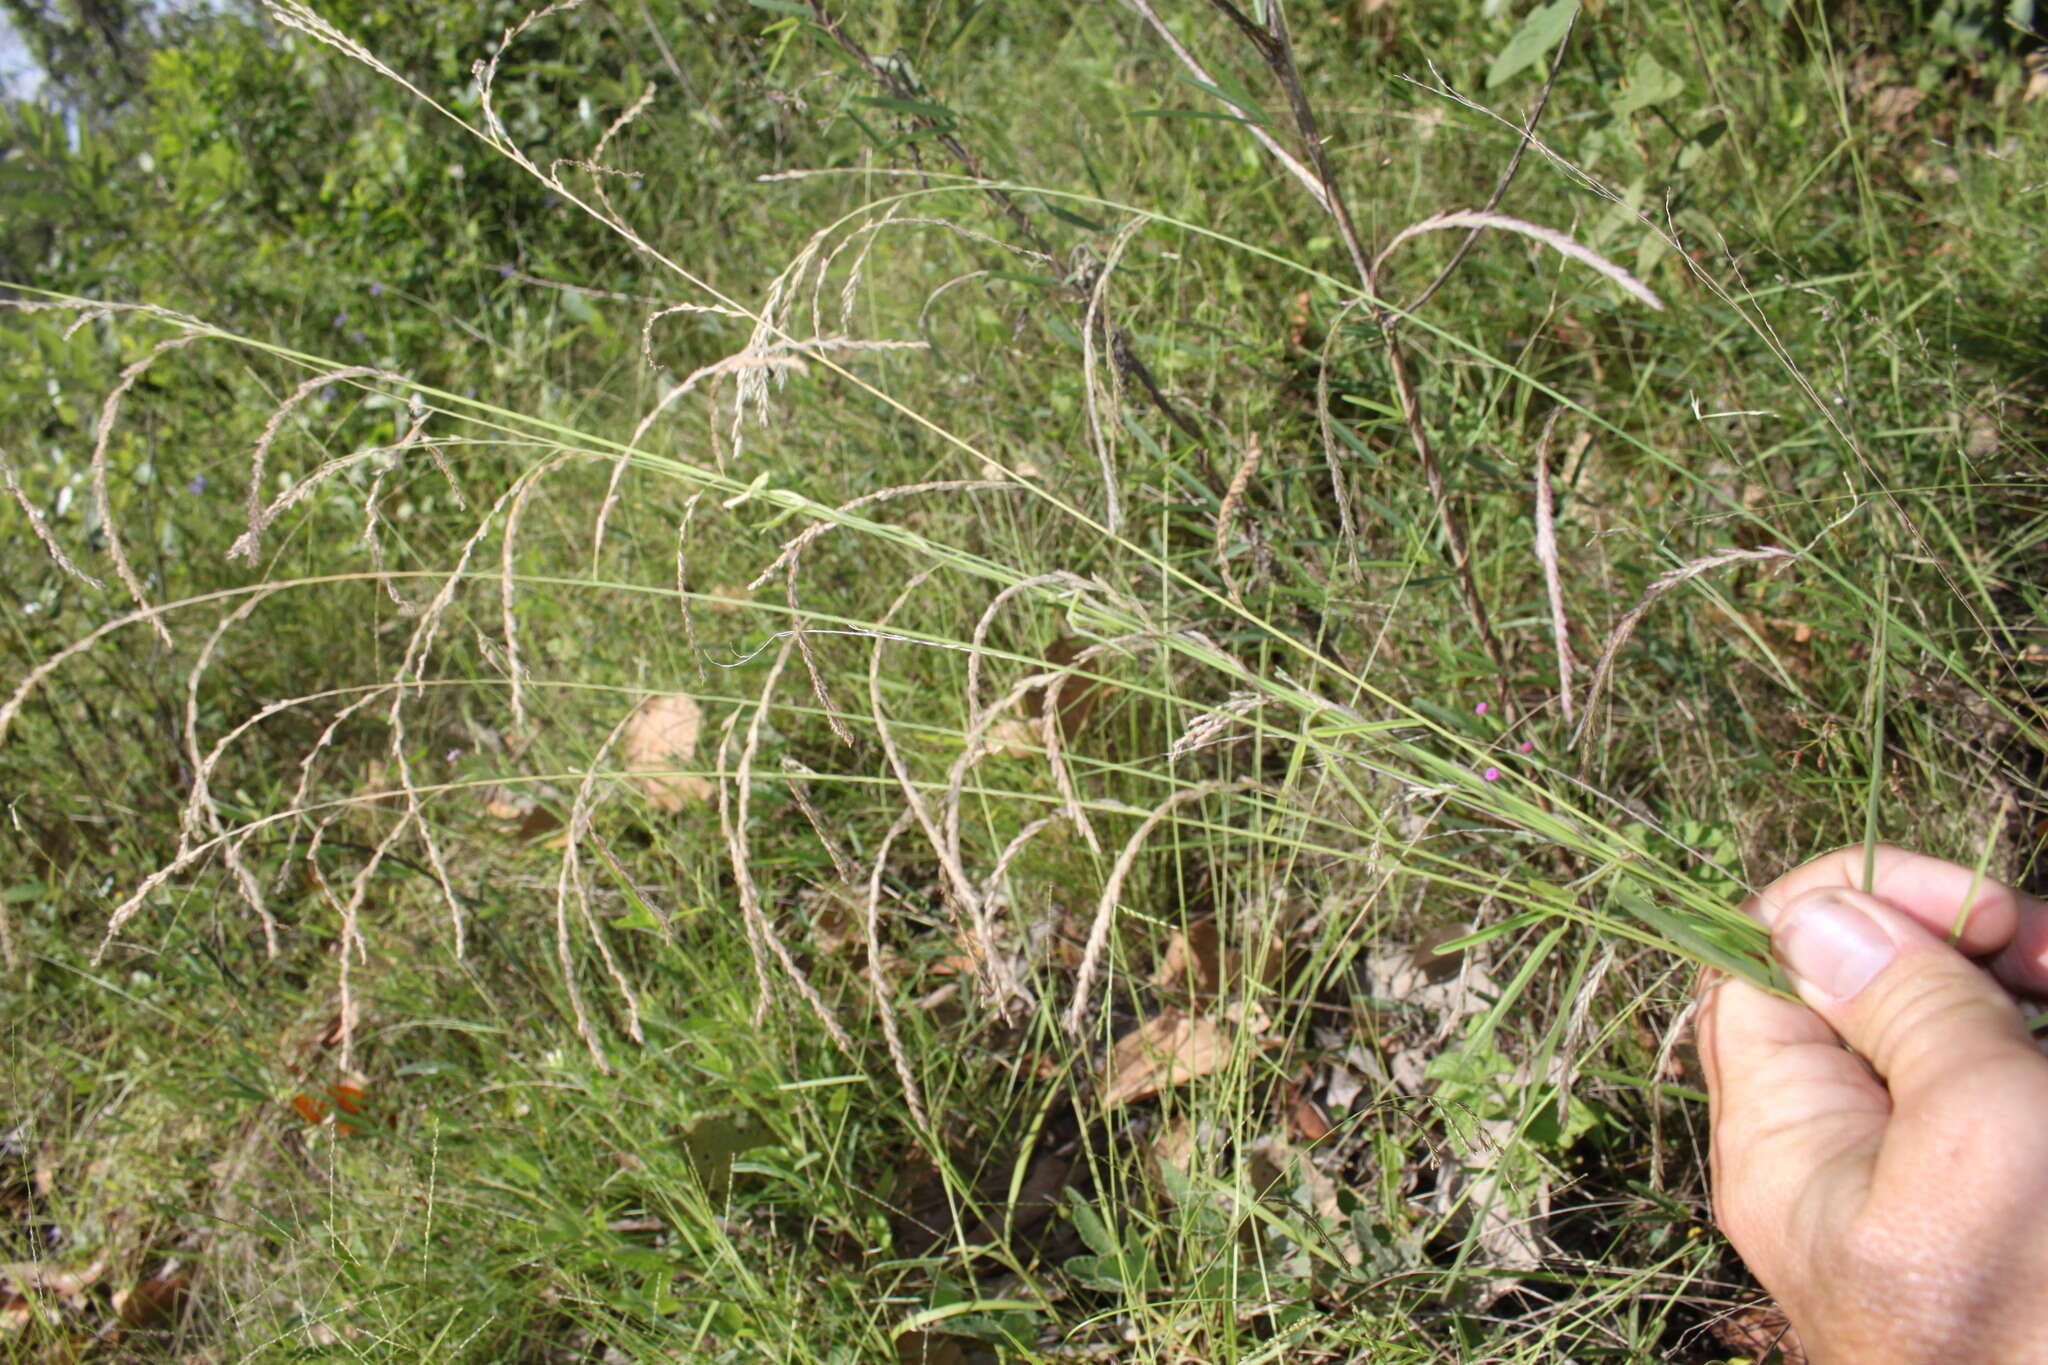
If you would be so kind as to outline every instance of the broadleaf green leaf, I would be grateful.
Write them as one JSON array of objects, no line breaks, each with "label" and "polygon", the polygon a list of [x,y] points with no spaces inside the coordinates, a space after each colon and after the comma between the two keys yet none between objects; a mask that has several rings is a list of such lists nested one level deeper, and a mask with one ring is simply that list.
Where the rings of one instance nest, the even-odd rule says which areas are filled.
[{"label": "broadleaf green leaf", "polygon": [[1625,118],[1643,109],[1675,98],[1685,91],[1684,77],[1665,68],[1650,53],[1638,53],[1631,66],[1626,84],[1610,101],[1610,108],[1617,117]]},{"label": "broadleaf green leaf", "polygon": [[1579,9],[1578,0],[1556,0],[1533,11],[1491,64],[1485,79],[1486,89],[1495,88],[1537,63],[1563,39]]}]

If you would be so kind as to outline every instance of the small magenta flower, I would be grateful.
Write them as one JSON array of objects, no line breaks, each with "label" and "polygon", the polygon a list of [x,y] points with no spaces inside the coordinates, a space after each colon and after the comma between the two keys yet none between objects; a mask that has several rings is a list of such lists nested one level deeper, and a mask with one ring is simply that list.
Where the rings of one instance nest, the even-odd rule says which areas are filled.
[{"label": "small magenta flower", "polygon": [[1475,715],[1483,716],[1489,711],[1489,703],[1482,701],[1475,706],[1474,711]]},{"label": "small magenta flower", "polygon": [[1496,767],[1490,766],[1484,770],[1482,775],[1484,780],[1488,782],[1494,782],[1500,779],[1500,770]]},{"label": "small magenta flower", "polygon": [[1527,754],[1533,751],[1534,747],[1533,741],[1525,740],[1519,745],[1519,753]]}]

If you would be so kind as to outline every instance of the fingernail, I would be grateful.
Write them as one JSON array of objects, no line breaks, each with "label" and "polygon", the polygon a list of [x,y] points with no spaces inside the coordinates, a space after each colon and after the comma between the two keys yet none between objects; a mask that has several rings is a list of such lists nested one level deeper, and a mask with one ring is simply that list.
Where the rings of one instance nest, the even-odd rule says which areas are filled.
[{"label": "fingernail", "polygon": [[1888,934],[1860,909],[1830,895],[1805,899],[1781,911],[1773,928],[1773,949],[1788,971],[1802,982],[1839,1002],[1851,999],[1894,958],[1897,950]]}]

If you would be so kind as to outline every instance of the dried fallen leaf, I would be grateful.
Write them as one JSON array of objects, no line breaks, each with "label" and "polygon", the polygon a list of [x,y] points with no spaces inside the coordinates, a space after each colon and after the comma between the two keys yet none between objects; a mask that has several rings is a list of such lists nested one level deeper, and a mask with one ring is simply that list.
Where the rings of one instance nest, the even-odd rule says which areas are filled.
[{"label": "dried fallen leaf", "polygon": [[[1070,742],[1078,736],[1101,701],[1116,689],[1105,681],[1069,674],[1060,679],[1058,690],[1058,720],[1061,737]],[[1088,646],[1080,640],[1064,637],[1054,640],[1046,652],[1045,661],[1051,670],[1065,669],[1074,664]],[[1025,711],[1034,721],[1044,717],[1045,691],[1030,692],[1024,700]],[[1104,666],[1099,656],[1084,668],[1094,670]]]},{"label": "dried fallen leaf", "polygon": [[1197,1138],[1195,1124],[1188,1114],[1175,1115],[1154,1134],[1149,1145],[1150,1152],[1155,1162],[1162,1168],[1170,1167],[1184,1176],[1191,1172],[1196,1151]]},{"label": "dried fallen leaf", "polygon": [[0,1297],[41,1293],[64,1298],[74,1297],[99,1280],[107,1268],[106,1260],[98,1260],[81,1270],[67,1270],[41,1262],[0,1263]]},{"label": "dried fallen leaf", "polygon": [[1896,131],[1914,112],[1927,97],[1926,92],[1908,85],[1889,85],[1878,90],[1869,98],[1867,109],[1873,124],[1886,131]]},{"label": "dried fallen leaf", "polygon": [[1235,970],[1237,953],[1224,953],[1217,921],[1212,917],[1197,921],[1186,928],[1174,932],[1151,977],[1151,983],[1160,989],[1169,991],[1186,990],[1198,996],[1213,996],[1220,988],[1227,966]]},{"label": "dried fallen leaf", "polygon": [[703,716],[697,703],[685,693],[650,696],[629,720],[621,740],[621,752],[636,787],[660,809],[674,814],[687,805],[708,800],[714,789],[702,778],[670,771],[689,764],[695,753]]},{"label": "dried fallen leaf", "polygon": [[1276,934],[1263,934],[1254,941],[1252,971],[1247,972],[1246,953],[1236,944],[1225,945],[1217,919],[1210,917],[1194,921],[1183,930],[1174,931],[1150,979],[1153,986],[1168,993],[1206,999],[1243,994],[1249,977],[1255,977],[1269,987],[1278,980],[1282,964],[1282,943]]},{"label": "dried fallen leaf", "polygon": [[139,1281],[132,1290],[115,1292],[113,1306],[121,1326],[133,1329],[148,1329],[160,1325],[177,1311],[191,1282],[190,1274],[169,1264],[160,1275]]},{"label": "dried fallen leaf", "polygon": [[1099,1088],[1104,1107],[1114,1107],[1153,1096],[1165,1089],[1216,1071],[1228,1063],[1232,1054],[1232,1036],[1218,1021],[1207,1017],[1193,1017],[1169,1008],[1118,1039],[1111,1051]]},{"label": "dried fallen leaf", "polygon": [[1287,1088],[1291,1103],[1291,1117],[1293,1130],[1300,1141],[1312,1145],[1327,1137],[1333,1129],[1330,1119],[1313,1097],[1291,1085]]},{"label": "dried fallen leaf", "polygon": [[1808,1358],[1795,1331],[1783,1311],[1772,1302],[1745,1307],[1713,1323],[1710,1330],[1720,1344],[1765,1365],[1806,1365]]}]

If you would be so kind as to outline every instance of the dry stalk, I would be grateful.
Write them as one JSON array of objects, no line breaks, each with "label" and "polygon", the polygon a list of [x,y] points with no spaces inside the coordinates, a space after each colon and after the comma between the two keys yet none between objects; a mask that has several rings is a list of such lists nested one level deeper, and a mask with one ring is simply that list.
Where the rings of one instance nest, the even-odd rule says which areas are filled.
[{"label": "dry stalk", "polygon": [[[1100,384],[1096,374],[1098,338],[1106,335],[1104,319],[1108,282],[1136,234],[1151,220],[1138,216],[1119,230],[1103,263],[1090,285],[1082,330],[1083,352],[1084,406],[1092,445],[1098,458],[1105,496],[1105,527],[1111,536],[1121,533],[1122,515],[1115,463],[1114,442],[1107,433],[1110,428],[1099,408]],[[1121,366],[1111,365],[1112,387],[1107,406],[1112,413],[1121,409]]]},{"label": "dry stalk", "polygon": [[1338,507],[1340,529],[1355,580],[1362,581],[1363,571],[1358,550],[1358,534],[1338,452],[1334,418],[1330,405],[1330,375],[1335,344],[1342,333],[1342,326],[1345,316],[1368,301],[1363,295],[1345,301],[1328,325],[1319,359],[1317,377],[1316,409],[1326,466],[1331,480],[1333,497]]},{"label": "dry stalk", "polygon": [[1219,508],[1216,523],[1215,550],[1219,572],[1231,600],[1242,607],[1241,592],[1228,563],[1228,543],[1237,509],[1252,479],[1256,474],[1261,458],[1261,448],[1256,432],[1249,437],[1245,455],[1233,477]]},{"label": "dry stalk", "polygon": [[1561,580],[1554,517],[1553,496],[1549,464],[1555,428],[1562,409],[1555,409],[1548,417],[1537,445],[1535,484],[1535,526],[1534,551],[1544,578],[1551,618],[1559,681],[1559,704],[1562,717],[1568,724],[1574,716],[1573,684],[1573,659]]},{"label": "dry stalk", "polygon": [[1075,994],[1063,1022],[1069,1036],[1078,1036],[1086,1021],[1089,1002],[1119,904],[1123,885],[1147,837],[1180,806],[1224,790],[1244,790],[1260,786],[1256,779],[1246,778],[1233,781],[1218,780],[1187,787],[1173,793],[1147,814],[1123,846],[1104,885],[1077,974]]},{"label": "dry stalk", "polygon": [[843,744],[852,747],[854,742],[850,731],[829,693],[802,621],[802,612],[797,593],[797,576],[800,560],[794,555],[787,560],[785,575],[785,597],[790,623],[789,637],[797,646],[814,696],[830,728]]},{"label": "dry stalk", "polygon": [[882,839],[868,880],[863,919],[867,953],[867,974],[890,1060],[904,1088],[906,1104],[917,1127],[930,1131],[930,1122],[900,1031],[893,1003],[893,989],[885,974],[879,934],[881,883],[892,843],[909,828],[914,814],[908,810],[902,812]]},{"label": "dry stalk", "polygon": [[[856,1051],[854,1044],[775,931],[762,906],[758,889],[751,874],[746,846],[753,763],[758,752],[762,727],[772,703],[778,680],[789,659],[791,641],[785,640],[762,686],[759,701],[749,721],[734,780],[734,813],[730,821],[722,821],[741,901],[742,914],[749,917],[761,942],[771,951],[797,991],[834,1043],[851,1057]],[[757,1018],[764,1017],[769,1000],[764,995],[757,1011]]]},{"label": "dry stalk", "polygon": [[845,851],[838,838],[831,833],[811,800],[809,778],[817,774],[794,758],[784,755],[781,764],[789,792],[831,859],[836,873],[842,883],[850,888],[858,884],[859,870]]},{"label": "dry stalk", "polygon": [[[1251,135],[1306,189],[1319,205],[1327,210],[1329,203],[1324,187],[1310,170],[1284,149],[1272,135],[1256,123],[1246,123]],[[1185,47],[1157,15],[1147,0],[1126,0],[1147,22],[1194,77],[1205,85],[1215,87],[1217,83],[1189,49]]]},{"label": "dry stalk", "polygon": [[1077,592],[1088,592],[1092,584],[1069,571],[1054,571],[1024,579],[1006,586],[996,593],[985,608],[972,633],[968,655],[965,688],[965,697],[969,717],[979,716],[982,711],[979,695],[979,678],[987,634],[1001,608],[1014,598],[1026,592],[1057,585],[1069,588]]},{"label": "dry stalk", "polygon": [[515,481],[507,498],[500,499],[506,506],[505,527],[501,542],[499,594],[511,717],[511,734],[515,745],[523,745],[530,739],[524,701],[524,669],[521,663],[515,606],[516,589],[515,556],[519,520],[531,491],[546,476],[579,452],[564,450],[555,454]]},{"label": "dry stalk", "polygon": [[167,628],[149,603],[140,580],[130,564],[112,510],[108,482],[108,450],[123,396],[165,354],[208,338],[206,333],[188,333],[159,341],[145,355],[125,368],[103,401],[97,420],[94,446],[90,461],[91,481],[96,513],[105,531],[108,553],[117,575],[137,605],[148,613],[147,619],[165,647],[173,644]]},{"label": "dry stalk", "polygon": [[694,615],[686,585],[686,552],[688,532],[704,490],[699,489],[687,499],[677,527],[676,554],[676,593],[686,642],[700,683],[705,679],[705,670],[696,632]]},{"label": "dry stalk", "polygon": [[1762,561],[1790,561],[1799,558],[1795,552],[1775,545],[1751,549],[1730,549],[1705,556],[1670,570],[1652,582],[1645,594],[1622,618],[1608,637],[1589,688],[1580,722],[1572,737],[1570,747],[1576,748],[1585,735],[1610,680],[1615,659],[1651,606],[1666,593],[1703,573],[1732,563]]},{"label": "dry stalk", "polygon": [[[351,943],[364,952],[358,926],[360,910],[377,871],[406,832],[417,823],[429,865],[449,911],[458,957],[465,947],[465,925],[460,904],[423,811],[419,790],[412,778],[403,707],[408,690],[425,684],[424,669],[442,618],[467,574],[468,566],[499,515],[539,471],[516,479],[497,499],[466,540],[452,569],[442,579],[436,594],[421,611],[390,686],[390,702],[386,716],[392,735],[390,749],[405,804],[404,814],[375,846],[352,882],[347,899],[341,903],[344,1030],[340,1042],[344,1060],[350,1055],[352,1009],[348,989],[348,951]],[[291,809],[302,811],[315,759],[331,742],[343,721],[379,693],[372,693],[342,708],[301,761],[299,781]],[[99,954],[104,954],[119,926],[139,910],[144,889],[140,889],[112,915]],[[325,825],[319,825],[307,853],[309,861],[324,835]]]},{"label": "dry stalk", "polygon": [[998,892],[1012,862],[1036,835],[1065,818],[1063,812],[1034,819],[1020,829],[1002,849],[989,875],[984,880],[979,891],[985,902],[989,900]]},{"label": "dry stalk", "polygon": [[[326,385],[361,378],[377,378],[400,384],[405,382],[402,376],[393,375],[374,367],[350,366],[316,375],[302,382],[272,411],[251,453],[248,491],[246,495],[247,530],[229,546],[228,559],[253,559],[260,549],[261,537],[272,516],[296,502],[289,489],[267,512],[263,500],[263,487],[268,455],[286,420],[298,406]],[[412,444],[409,438],[401,447]]]},{"label": "dry stalk", "polygon": [[1189,754],[1214,744],[1242,717],[1257,711],[1270,699],[1258,692],[1239,691],[1232,693],[1223,706],[1198,715],[1171,744],[1168,754],[1168,765],[1176,763]]},{"label": "dry stalk", "polygon": [[18,481],[12,462],[0,452],[0,477],[9,493],[22,508],[33,532],[57,567],[62,571],[95,590],[104,591],[104,585],[99,579],[79,569],[66,554],[47,525],[41,510],[32,503]]},{"label": "dry stalk", "polygon": [[[757,1026],[764,1021],[772,991],[767,949],[758,932],[755,917],[744,910],[748,896],[759,897],[750,877],[740,882],[742,899],[742,922],[757,988],[757,999],[754,1015]],[[737,841],[731,812],[730,775],[727,758],[739,712],[736,708],[727,715],[723,725],[715,763],[717,806],[721,835],[731,857]],[[745,865],[745,855],[742,847],[737,865]]]},{"label": "dry stalk", "polygon": [[[808,370],[805,354],[820,355],[832,352],[863,352],[928,349],[924,340],[863,340],[835,337],[815,337],[803,340],[772,337],[773,322],[764,322],[746,349],[697,370],[666,390],[638,423],[614,461],[610,481],[593,528],[592,547],[593,569],[601,556],[606,526],[617,503],[624,473],[639,450],[639,444],[661,415],[676,401],[701,382],[736,373],[741,380],[734,422],[735,452],[746,408],[765,405],[766,375],[783,376]],[[758,395],[749,385],[759,381]]]},{"label": "dry stalk", "polygon": [[[853,737],[831,697],[815,658],[804,623],[796,585],[802,550],[840,524],[827,519],[813,524],[786,542],[770,565],[747,586],[756,591],[779,569],[783,570],[791,636],[796,642],[814,694],[833,733],[846,745],[853,745]],[[834,515],[845,515],[866,506],[914,494],[1015,488],[1009,481],[967,480],[963,481],[939,481],[880,490],[855,499],[835,509]]]},{"label": "dry stalk", "polygon": [[[832,516],[845,516],[866,507],[908,496],[937,493],[993,491],[1015,489],[1022,486],[1010,480],[945,480],[885,488],[863,495],[833,508]],[[750,591],[757,591],[810,545],[838,527],[840,523],[827,519],[812,524],[784,543],[776,556],[747,586]]]},{"label": "dry stalk", "polygon": [[[1575,32],[1577,15],[1574,11],[1556,49],[1543,86],[1522,125],[1509,161],[1480,212],[1490,213],[1496,210],[1516,177],[1534,133],[1546,110]],[[1484,228],[1475,226],[1470,229],[1449,260],[1427,287],[1399,311],[1412,316],[1423,306],[1452,278],[1475,245]]]},{"label": "dry stalk", "polygon": [[1659,297],[1628,271],[1578,243],[1566,234],[1499,213],[1452,210],[1439,213],[1413,223],[1399,232],[1381,250],[1372,265],[1376,274],[1383,269],[1387,260],[1398,247],[1419,235],[1462,227],[1477,231],[1489,228],[1513,232],[1539,242],[1595,271],[1653,310],[1662,311],[1663,305]]},{"label": "dry stalk", "polygon": [[582,1001],[569,931],[568,901],[572,885],[578,902],[579,914],[597,947],[607,970],[628,1004],[627,1031],[635,1043],[643,1043],[637,998],[617,966],[590,908],[580,857],[580,844],[588,829],[593,809],[599,769],[635,714],[630,708],[608,733],[586,767],[571,806],[558,873],[554,917],[558,963],[572,1007],[576,1030],[602,1074],[612,1074],[608,1059]]},{"label": "dry stalk", "polygon": [[279,952],[276,923],[269,910],[256,877],[241,855],[242,841],[231,839],[211,795],[211,778],[221,749],[206,757],[201,755],[198,740],[200,684],[222,639],[232,627],[244,620],[271,595],[271,591],[258,591],[224,615],[208,637],[186,674],[186,702],[183,731],[188,762],[192,771],[191,784],[181,822],[180,847],[204,837],[203,824],[222,839],[223,858],[250,908],[257,914],[263,932],[267,957],[275,959]]},{"label": "dry stalk", "polygon": [[[1425,423],[1420,400],[1396,326],[1398,315],[1382,301],[1377,264],[1367,255],[1328,158],[1316,116],[1300,79],[1282,5],[1268,3],[1263,24],[1227,0],[1211,0],[1211,5],[1237,28],[1266,64],[1286,98],[1321,202],[1334,222],[1384,340],[1389,368],[1405,423],[1427,481],[1445,547],[1452,560],[1467,612],[1495,669],[1504,697],[1508,678],[1505,659],[1475,578],[1460,516],[1449,498],[1445,479]],[[1129,0],[1193,70],[1200,68],[1142,0]],[[1260,139],[1298,179],[1308,180],[1300,163],[1286,156],[1264,135]],[[1349,521],[1348,502],[1337,479],[1341,519]],[[1334,445],[1325,426],[1325,456],[1335,466]],[[1523,148],[1518,146],[1514,164],[1518,164]],[[1534,141],[1525,133],[1524,146]],[[1440,278],[1425,294],[1443,283]]]},{"label": "dry stalk", "polygon": [[928,569],[913,577],[878,621],[870,654],[868,677],[871,714],[886,759],[910,810],[940,862],[957,930],[965,940],[979,979],[1000,1010],[1007,1015],[1031,999],[1007,961],[1000,956],[993,941],[993,926],[987,922],[981,901],[954,847],[917,786],[898,747],[880,699],[880,666],[887,625],[936,569]]}]

